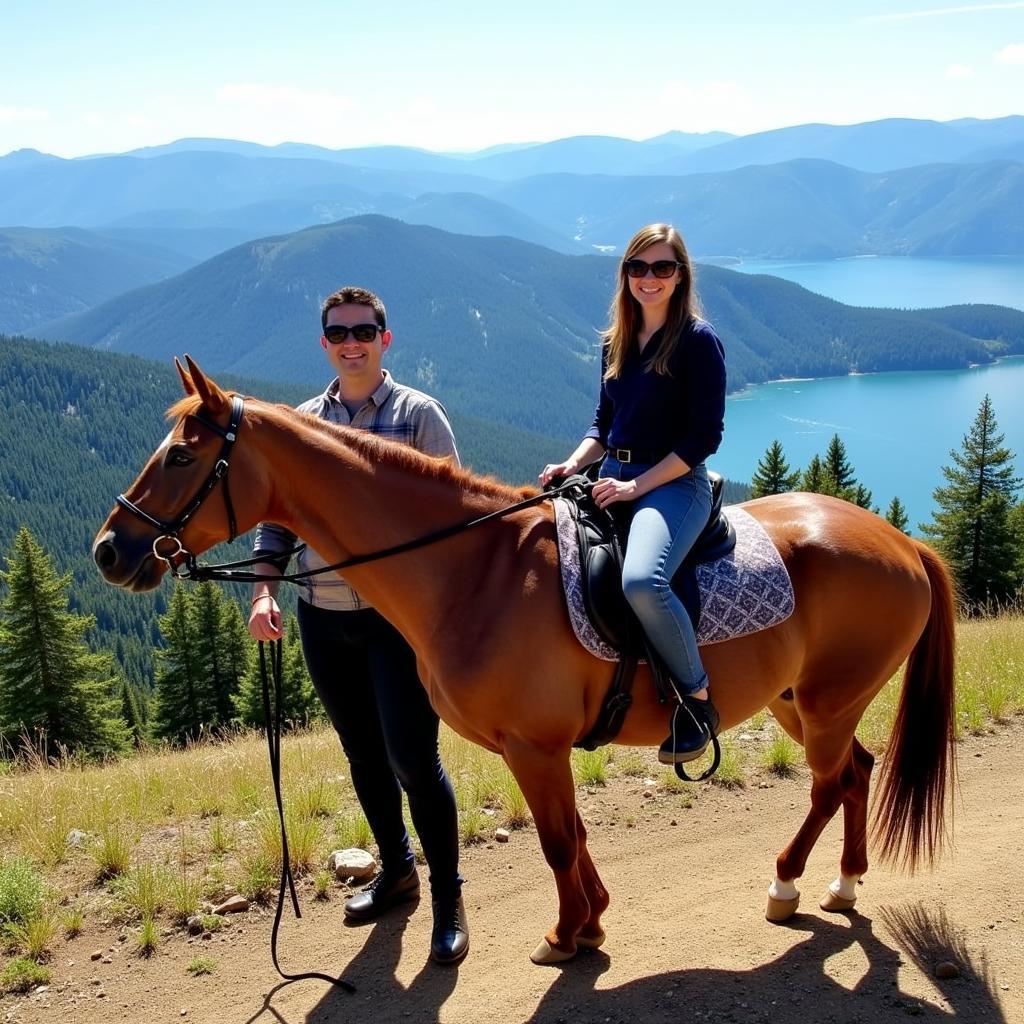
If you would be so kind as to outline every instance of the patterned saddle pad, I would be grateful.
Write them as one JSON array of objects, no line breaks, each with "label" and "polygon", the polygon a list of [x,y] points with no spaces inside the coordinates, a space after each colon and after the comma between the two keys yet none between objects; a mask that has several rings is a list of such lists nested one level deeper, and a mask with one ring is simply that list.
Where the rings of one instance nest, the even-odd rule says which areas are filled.
[{"label": "patterned saddle pad", "polygon": [[[755,518],[736,505],[725,510],[737,536],[735,548],[730,554],[713,562],[698,565],[697,574],[701,597],[701,621],[697,639],[700,645],[717,643],[769,628],[787,619],[794,610],[795,600],[791,581],[781,557],[765,530]],[[591,653],[602,660],[619,661],[619,654],[601,638],[585,612],[576,527],[565,501],[555,498],[554,503],[562,580],[573,629],[581,644]]]}]

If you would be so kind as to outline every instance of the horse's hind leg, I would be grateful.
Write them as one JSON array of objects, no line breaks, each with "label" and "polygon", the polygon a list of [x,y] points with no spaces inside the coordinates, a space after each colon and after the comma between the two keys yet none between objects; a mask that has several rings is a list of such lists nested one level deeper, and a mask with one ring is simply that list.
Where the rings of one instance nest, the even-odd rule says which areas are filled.
[{"label": "horse's hind leg", "polygon": [[609,904],[609,896],[597,872],[588,849],[586,829],[577,810],[576,817],[576,824],[579,853],[578,861],[581,879],[591,914],[576,937],[577,946],[595,948],[602,945],[605,939],[605,933],[601,924],[601,916]]},{"label": "horse's hind leg", "polygon": [[851,911],[856,901],[856,885],[868,868],[867,851],[867,822],[870,775],[874,764],[874,757],[854,737],[851,758],[852,783],[846,790],[843,800],[844,824],[844,842],[839,875],[831,884],[820,903],[821,909],[832,912]]},{"label": "horse's hind leg", "polygon": [[807,859],[822,831],[838,810],[854,783],[851,748],[856,719],[847,729],[835,722],[828,730],[822,730],[804,719],[802,723],[806,757],[813,776],[810,811],[793,839],[777,858],[776,877],[769,890],[766,917],[771,922],[781,922],[792,916],[799,904],[799,894],[794,881],[803,874]]},{"label": "horse's hind leg", "polygon": [[580,823],[575,806],[575,792],[568,749],[546,752],[521,741],[510,739],[505,744],[503,755],[517,781],[532,812],[545,858],[554,873],[559,899],[559,919],[530,957],[537,964],[558,963],[572,958],[577,952],[577,937],[586,924],[592,920],[592,911],[585,891],[583,877],[589,873],[597,878],[588,854],[580,858],[581,838],[577,830]]}]

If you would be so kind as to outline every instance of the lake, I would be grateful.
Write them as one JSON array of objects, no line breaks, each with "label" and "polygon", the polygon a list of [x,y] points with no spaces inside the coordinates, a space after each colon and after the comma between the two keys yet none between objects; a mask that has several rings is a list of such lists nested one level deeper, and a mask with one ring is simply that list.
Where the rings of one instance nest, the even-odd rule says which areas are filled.
[{"label": "lake", "polygon": [[902,372],[800,381],[782,381],[754,386],[727,400],[725,437],[720,452],[709,460],[709,466],[731,479],[748,482],[770,442],[780,440],[791,468],[805,468],[814,454],[823,455],[833,434],[839,434],[858,480],[872,491],[874,504],[884,512],[895,494],[907,508],[912,532],[919,536],[918,523],[932,520],[934,488],[944,483],[941,466],[950,464],[949,449],[959,449],[986,392],[990,397],[1005,444],[1015,455],[1016,475],[1024,477],[1024,356],[969,370]]},{"label": "lake", "polygon": [[812,261],[754,260],[723,264],[729,269],[752,274],[769,274],[795,282],[810,290],[851,305],[905,308],[928,308],[965,303],[990,303],[1024,309],[1024,256],[985,256],[938,259],[867,257]]}]

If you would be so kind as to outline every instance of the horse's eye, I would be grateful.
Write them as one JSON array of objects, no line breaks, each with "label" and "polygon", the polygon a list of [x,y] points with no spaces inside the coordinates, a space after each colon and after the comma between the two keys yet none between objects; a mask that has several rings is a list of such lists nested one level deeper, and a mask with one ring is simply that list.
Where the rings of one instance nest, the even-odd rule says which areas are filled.
[{"label": "horse's eye", "polygon": [[194,460],[184,449],[172,449],[167,456],[166,464],[171,466],[184,467],[190,465]]}]

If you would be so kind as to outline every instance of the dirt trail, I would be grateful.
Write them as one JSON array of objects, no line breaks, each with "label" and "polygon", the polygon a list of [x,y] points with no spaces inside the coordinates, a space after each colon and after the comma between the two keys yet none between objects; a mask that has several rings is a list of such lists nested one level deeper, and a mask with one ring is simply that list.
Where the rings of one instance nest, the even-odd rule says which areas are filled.
[{"label": "dirt trail", "polygon": [[[510,843],[475,847],[463,857],[472,939],[471,954],[457,970],[427,964],[430,902],[359,928],[343,925],[340,891],[324,906],[305,895],[303,920],[284,920],[280,948],[285,969],[340,972],[358,988],[353,996],[317,982],[280,985],[269,958],[270,915],[255,912],[233,919],[229,932],[206,942],[167,938],[152,960],[140,960],[117,942],[117,929],[94,929],[57,950],[50,992],[0,1002],[3,1021],[90,1022],[153,1021],[372,1022],[626,1022],[873,1022],[905,1019],[1024,1024],[1024,883],[1021,812],[1024,789],[1024,722],[961,746],[961,799],[956,808],[955,847],[934,872],[907,878],[884,869],[870,870],[860,891],[858,913],[827,915],[816,904],[837,869],[840,835],[838,818],[819,841],[802,882],[802,911],[786,926],[771,926],[763,920],[764,898],[777,852],[797,827],[807,807],[807,777],[739,791],[705,789],[688,809],[678,795],[645,796],[642,779],[621,779],[581,799],[595,860],[611,895],[605,947],[558,968],[532,966],[527,956],[553,920],[556,893],[533,830],[514,834]],[[218,961],[215,974],[193,979],[184,969],[200,953]],[[939,982],[932,973],[935,959],[960,960],[962,976]],[[90,961],[91,951],[111,951],[111,964]]]}]

